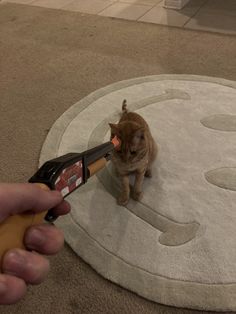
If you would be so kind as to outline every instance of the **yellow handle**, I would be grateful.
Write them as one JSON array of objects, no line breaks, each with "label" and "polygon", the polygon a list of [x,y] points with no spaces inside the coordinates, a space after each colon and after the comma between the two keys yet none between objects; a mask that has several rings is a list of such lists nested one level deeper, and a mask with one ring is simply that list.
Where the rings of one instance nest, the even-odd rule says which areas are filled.
[{"label": "yellow handle", "polygon": [[[1,223],[0,224],[0,262],[2,258],[7,251],[14,248],[21,248],[25,249],[24,242],[24,238],[25,232],[27,228],[33,225],[42,223],[46,214],[46,211],[35,214],[24,214],[11,216]],[[48,186],[42,184],[38,184],[41,188],[45,190],[49,190]]]},{"label": "yellow handle", "polygon": [[105,167],[103,166],[105,166],[107,162],[106,158],[102,158],[100,159],[88,166],[89,171],[90,175],[90,177],[103,168]]}]

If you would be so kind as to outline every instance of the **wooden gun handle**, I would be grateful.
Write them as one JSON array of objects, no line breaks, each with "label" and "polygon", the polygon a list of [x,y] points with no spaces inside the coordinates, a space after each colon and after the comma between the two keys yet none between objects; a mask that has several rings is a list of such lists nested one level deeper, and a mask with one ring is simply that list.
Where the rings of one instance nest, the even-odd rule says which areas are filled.
[{"label": "wooden gun handle", "polygon": [[[24,242],[24,238],[26,229],[33,225],[39,224],[43,222],[47,211],[46,211],[35,214],[25,214],[10,216],[0,224],[0,262],[5,254],[8,250],[15,248],[20,248],[25,249]],[[41,188],[45,190],[49,190],[48,186],[42,184],[38,184]]]}]

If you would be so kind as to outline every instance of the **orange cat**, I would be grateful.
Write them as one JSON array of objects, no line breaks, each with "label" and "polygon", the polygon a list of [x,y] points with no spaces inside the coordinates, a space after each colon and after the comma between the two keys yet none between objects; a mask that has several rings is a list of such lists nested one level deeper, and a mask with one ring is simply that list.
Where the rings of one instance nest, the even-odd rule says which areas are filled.
[{"label": "orange cat", "polygon": [[135,174],[135,181],[132,193],[131,194],[132,198],[136,200],[141,200],[142,196],[142,185],[144,176],[151,177],[152,173],[151,169],[153,161],[155,160],[157,153],[157,146],[152,136],[147,123],[139,114],[132,112],[128,112],[127,109],[126,100],[124,99],[122,107],[122,115],[118,124],[109,124],[111,128],[111,137],[116,136],[121,139],[121,146],[120,150],[114,152],[112,160],[117,172],[121,179],[122,187],[121,195],[118,197],[117,201],[119,205],[125,205],[129,202],[130,193],[129,174]]}]

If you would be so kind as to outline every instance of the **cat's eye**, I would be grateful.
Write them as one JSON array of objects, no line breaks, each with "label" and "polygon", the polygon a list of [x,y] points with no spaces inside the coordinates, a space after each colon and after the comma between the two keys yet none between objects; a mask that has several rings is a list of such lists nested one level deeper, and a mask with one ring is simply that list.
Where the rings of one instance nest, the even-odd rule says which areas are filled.
[{"label": "cat's eye", "polygon": [[144,135],[136,135],[136,138],[140,140],[143,140],[144,139]]},{"label": "cat's eye", "polygon": [[131,155],[135,155],[136,153],[136,151],[131,151],[131,153],[130,151]]}]

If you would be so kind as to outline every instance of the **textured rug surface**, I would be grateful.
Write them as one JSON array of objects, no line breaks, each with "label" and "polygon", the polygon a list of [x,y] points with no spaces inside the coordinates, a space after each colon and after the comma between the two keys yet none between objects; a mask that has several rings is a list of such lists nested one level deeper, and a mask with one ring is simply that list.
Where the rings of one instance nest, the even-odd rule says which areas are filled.
[{"label": "textured rug surface", "polygon": [[154,168],[153,178],[144,180],[144,196],[141,202],[130,201],[126,207],[117,206],[115,198],[119,190],[119,182],[114,175],[111,163],[96,176],[90,179],[88,183],[67,198],[72,205],[72,214],[56,222],[65,232],[66,240],[73,250],[104,277],[148,299],[164,304],[190,308],[227,311],[236,309],[236,267],[235,232],[236,214],[235,208],[236,196],[236,169],[235,152],[236,130],[236,82],[201,76],[179,75],[162,75],[137,78],[116,83],[96,91],[74,105],[56,121],[49,133],[42,150],[40,163],[69,152],[80,152],[106,141],[109,137],[109,123],[118,121],[123,98],[127,99],[129,110],[136,111],[145,118],[160,149]]}]

